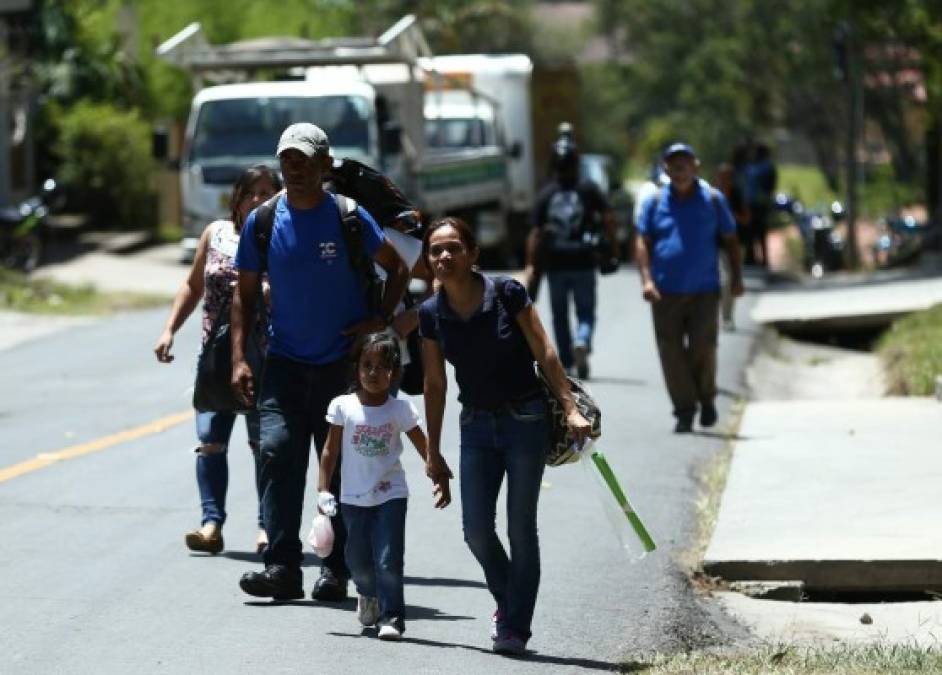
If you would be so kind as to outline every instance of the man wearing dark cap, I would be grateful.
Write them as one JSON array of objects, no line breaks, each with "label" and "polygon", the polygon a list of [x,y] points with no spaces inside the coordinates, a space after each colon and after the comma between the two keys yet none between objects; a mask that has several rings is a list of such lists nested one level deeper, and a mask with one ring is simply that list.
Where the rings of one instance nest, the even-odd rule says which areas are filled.
[{"label": "man wearing dark cap", "polygon": [[[553,146],[553,178],[538,195],[533,216],[533,228],[528,245],[528,274],[539,268],[545,271],[550,292],[554,331],[559,358],[566,369],[584,379],[589,376],[589,357],[596,320],[596,269],[601,266],[604,272],[614,271],[618,258],[614,214],[607,200],[595,183],[580,179],[578,149],[569,136],[565,134]],[[569,318],[570,296],[575,306],[577,327],[574,341]],[[535,291],[536,285],[528,283]]]},{"label": "man wearing dark cap", "polygon": [[710,428],[718,420],[715,406],[719,292],[720,288],[718,249],[720,245],[728,252],[731,270],[731,293],[738,298],[743,292],[741,257],[733,218],[724,196],[698,177],[698,160],[692,146],[675,142],[663,153],[663,164],[671,184],[659,189],[644,202],[637,225],[636,257],[641,277],[643,298],[652,305],[656,341],[663,373],[676,418],[675,433],[690,432],[699,406],[699,425]]},{"label": "man wearing dark cap", "polygon": [[[357,336],[387,328],[405,288],[409,272],[370,214],[357,206],[362,248],[388,273],[379,311],[371,315],[362,281],[352,266],[337,196],[323,189],[323,179],[332,166],[328,137],[318,126],[303,122],[286,128],[276,149],[287,190],[277,198],[265,253],[256,237],[260,207],[247,217],[234,263],[240,274],[232,312],[233,356],[233,384],[245,401],[255,400],[253,374],[244,358],[244,337],[253,331],[259,275],[267,271],[271,292],[271,317],[268,352],[258,388],[261,434],[261,477],[263,513],[269,544],[264,554],[265,571],[244,573],[240,587],[250,595],[285,600],[303,598],[299,532],[312,435],[319,456],[329,431],[325,416],[329,402],[348,388],[348,353]],[[332,554],[325,559],[311,597],[324,601],[345,600],[350,574],[344,559],[345,528],[339,516],[332,519],[336,539]],[[339,470],[330,489],[339,501]]]}]

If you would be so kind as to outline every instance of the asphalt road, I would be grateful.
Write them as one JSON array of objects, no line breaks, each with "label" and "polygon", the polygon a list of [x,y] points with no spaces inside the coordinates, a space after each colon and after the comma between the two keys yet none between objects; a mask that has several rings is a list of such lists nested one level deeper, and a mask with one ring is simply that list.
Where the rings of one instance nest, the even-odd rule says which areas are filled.
[{"label": "asphalt road", "polygon": [[[383,643],[360,632],[352,600],[340,608],[307,601],[280,604],[256,601],[242,594],[236,582],[243,571],[259,566],[254,550],[256,504],[244,428],[237,428],[230,450],[231,473],[225,553],[215,557],[191,554],[183,546],[183,534],[198,525],[199,512],[192,449],[195,443],[192,420],[179,417],[188,410],[198,325],[193,318],[177,337],[176,362],[160,366],[150,351],[165,318],[165,310],[118,316],[0,351],[0,619],[0,673],[293,673],[585,672],[613,670],[622,662],[658,651],[670,651],[722,643],[739,630],[689,589],[675,558],[692,537],[697,467],[723,446],[720,434],[674,435],[654,345],[649,311],[641,300],[634,269],[602,280],[592,388],[605,413],[601,446],[660,545],[658,552],[633,564],[618,546],[590,476],[578,465],[546,470],[540,515],[543,572],[530,655],[524,662],[491,655],[489,634],[492,603],[479,568],[461,540],[460,503],[436,513],[417,455],[404,456],[411,487],[406,556],[408,627],[403,643]],[[720,335],[721,428],[730,404],[742,387],[742,370],[755,336],[748,329]],[[457,407],[452,399],[446,412],[446,452],[457,467]],[[310,554],[305,566],[305,587],[309,590],[317,574],[317,560]],[[313,502],[309,487],[304,522],[309,522]],[[736,311],[745,326],[749,298]],[[147,425],[159,419],[171,426],[161,432]],[[539,309],[549,325],[544,296]],[[24,473],[3,472],[16,464]]]}]

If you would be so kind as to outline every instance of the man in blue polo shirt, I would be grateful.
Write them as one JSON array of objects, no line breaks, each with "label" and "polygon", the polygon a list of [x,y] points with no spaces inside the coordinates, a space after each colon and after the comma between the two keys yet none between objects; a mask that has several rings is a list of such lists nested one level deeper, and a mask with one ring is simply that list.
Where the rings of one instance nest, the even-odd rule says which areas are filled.
[{"label": "man in blue polo shirt", "polygon": [[[319,455],[327,436],[326,410],[330,401],[348,387],[348,354],[354,339],[364,333],[382,330],[388,326],[409,278],[405,266],[367,211],[358,207],[364,249],[388,274],[378,315],[370,316],[362,281],[352,268],[336,196],[324,190],[322,183],[332,164],[327,135],[314,124],[302,123],[289,126],[282,134],[277,150],[287,191],[277,200],[267,254],[267,269],[263,269],[255,231],[257,210],[246,219],[235,261],[240,276],[232,310],[233,357],[233,383],[243,400],[255,400],[253,374],[244,357],[244,337],[252,332],[260,272],[268,273],[271,297],[271,317],[269,346],[257,399],[261,422],[261,464],[260,487],[268,546],[264,554],[265,571],[244,573],[239,585],[247,594],[284,600],[303,598],[299,532],[312,435]],[[335,536],[334,552],[326,558],[311,597],[325,602],[346,599],[349,574],[344,558],[345,529],[340,517],[332,519]],[[339,471],[331,488],[339,500]]]},{"label": "man in blue polo shirt", "polygon": [[676,417],[675,433],[690,432],[699,403],[701,427],[711,427],[718,421],[715,403],[719,292],[720,286],[718,248],[720,244],[729,254],[731,272],[731,293],[738,298],[743,292],[741,256],[736,235],[736,227],[725,198],[697,176],[699,163],[692,146],[676,142],[665,150],[663,161],[670,183],[649,197],[643,205],[637,227],[636,257],[641,277],[643,298],[652,305],[656,341],[663,373]]}]

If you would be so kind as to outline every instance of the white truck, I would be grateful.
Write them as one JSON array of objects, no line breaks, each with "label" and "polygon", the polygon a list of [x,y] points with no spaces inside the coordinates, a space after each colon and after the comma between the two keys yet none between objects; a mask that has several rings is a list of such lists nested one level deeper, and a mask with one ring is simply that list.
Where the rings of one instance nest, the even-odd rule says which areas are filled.
[{"label": "white truck", "polygon": [[[344,38],[313,41],[291,38],[264,39],[217,46],[207,44],[198,24],[192,24],[157,48],[158,56],[191,72],[196,91],[187,125],[180,169],[184,257],[191,257],[205,224],[226,214],[231,185],[244,168],[261,162],[278,168],[274,152],[281,131],[293,122],[312,121],[323,128],[330,139],[334,157],[351,157],[384,171],[427,216],[459,215],[475,227],[482,249],[505,250],[508,244],[507,219],[510,208],[507,149],[496,136],[475,147],[430,146],[426,142],[424,95],[426,74],[418,59],[431,54],[413,16],[406,16],[377,39]],[[253,81],[255,72],[280,69],[294,79],[283,81]],[[204,87],[207,81],[231,83]]]}]

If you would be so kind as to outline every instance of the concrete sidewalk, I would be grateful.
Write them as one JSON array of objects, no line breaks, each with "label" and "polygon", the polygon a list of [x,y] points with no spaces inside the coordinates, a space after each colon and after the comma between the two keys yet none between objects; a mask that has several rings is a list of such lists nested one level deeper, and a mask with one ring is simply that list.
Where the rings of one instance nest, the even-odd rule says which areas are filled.
[{"label": "concrete sidewalk", "polygon": [[843,401],[768,401],[748,404],[742,421],[714,535],[705,556],[704,570],[728,580],[802,580],[807,590],[902,591],[942,590],[942,459],[938,446],[938,430],[942,415],[942,405],[931,399],[910,398]]},{"label": "concrete sidewalk", "polygon": [[795,289],[764,293],[754,306],[750,317],[757,323],[773,325],[786,330],[799,330],[813,325],[829,328],[845,328],[882,326],[905,314],[926,309],[942,301],[942,276],[875,283],[859,283],[811,288],[800,287]]},{"label": "concrete sidewalk", "polygon": [[103,247],[83,254],[64,262],[41,266],[33,275],[37,278],[45,278],[73,285],[92,285],[99,290],[105,291],[142,293],[172,297],[186,277],[189,267],[180,262],[180,244],[164,244],[125,254],[107,252]]}]

